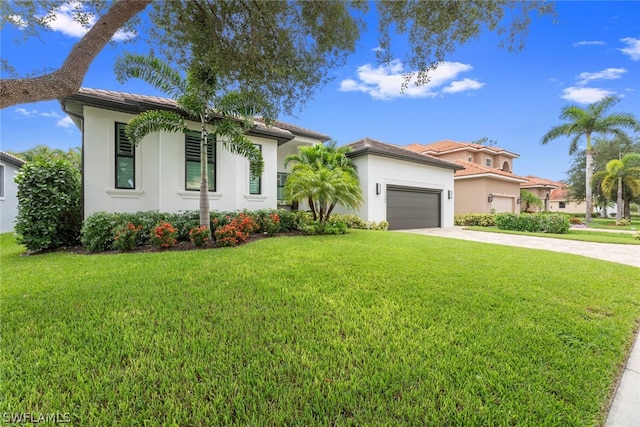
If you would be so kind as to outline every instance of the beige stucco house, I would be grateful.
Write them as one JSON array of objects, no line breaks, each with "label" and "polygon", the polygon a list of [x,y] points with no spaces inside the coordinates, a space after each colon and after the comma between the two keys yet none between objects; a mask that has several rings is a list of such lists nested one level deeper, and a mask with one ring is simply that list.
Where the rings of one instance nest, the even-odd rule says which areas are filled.
[{"label": "beige stucco house", "polygon": [[438,158],[442,160],[453,162],[465,168],[455,172],[454,179],[455,204],[454,211],[458,213],[520,212],[520,184],[525,183],[526,179],[517,175],[513,174],[513,161],[520,156],[498,147],[445,140],[430,144],[409,144],[406,149]]}]

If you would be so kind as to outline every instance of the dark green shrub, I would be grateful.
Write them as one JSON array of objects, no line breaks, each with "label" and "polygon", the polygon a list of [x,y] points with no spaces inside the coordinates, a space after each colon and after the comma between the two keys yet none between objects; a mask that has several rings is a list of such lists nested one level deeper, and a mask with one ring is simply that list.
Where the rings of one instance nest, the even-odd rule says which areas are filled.
[{"label": "dark green shrub", "polygon": [[54,159],[40,159],[32,162],[28,162],[22,167],[15,180],[18,186],[17,194],[19,211],[16,221],[15,230],[18,235],[17,241],[32,251],[51,249],[78,244],[81,226],[80,191],[80,175],[76,168],[65,160],[58,158]]},{"label": "dark green shrub", "polygon": [[347,230],[347,224],[341,221],[333,221],[331,220],[327,222],[311,222],[310,224],[306,224],[302,225],[301,231],[309,235],[331,235],[346,234]]},{"label": "dark green shrub", "polygon": [[501,213],[496,215],[496,224],[500,229],[507,230],[531,232],[537,232],[557,234],[566,233],[570,227],[570,223],[567,215],[560,213],[543,213],[525,214]]},{"label": "dark green shrub", "polygon": [[88,252],[102,252],[113,248],[114,230],[124,226],[128,222],[132,222],[135,226],[139,225],[131,219],[131,214],[110,213],[104,212],[98,212],[85,219],[81,232],[80,242]]}]

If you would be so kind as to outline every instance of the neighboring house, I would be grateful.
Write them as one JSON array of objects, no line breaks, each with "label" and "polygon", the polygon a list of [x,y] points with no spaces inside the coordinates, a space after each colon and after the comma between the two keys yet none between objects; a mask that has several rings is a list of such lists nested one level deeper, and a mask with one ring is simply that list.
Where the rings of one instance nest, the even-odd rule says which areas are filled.
[{"label": "neighboring house", "polygon": [[364,204],[356,213],[366,221],[388,221],[390,230],[401,229],[447,227],[453,227],[454,201],[454,172],[463,169],[458,165],[433,157],[416,153],[395,145],[388,144],[367,138],[348,144],[352,151],[347,155],[356,165],[363,192]]},{"label": "neighboring house", "polygon": [[[181,112],[172,99],[103,90],[82,88],[78,93],[61,100],[62,107],[82,132],[83,174],[82,178],[83,208],[84,218],[98,211],[117,212],[131,212],[153,210],[172,212],[198,209],[200,180],[200,122],[188,121],[189,130],[186,134],[162,132],[150,134],[135,148],[126,138],[123,127],[139,112],[152,109],[160,109]],[[210,209],[215,210],[250,210],[292,207],[281,194],[288,171],[284,167],[284,159],[287,155],[297,153],[298,146],[322,143],[330,139],[328,135],[281,122],[268,127],[259,121],[246,135],[262,150],[265,165],[262,177],[251,179],[248,160],[224,149],[221,140],[216,141],[214,150],[209,151],[209,163]]]},{"label": "neighboring house", "polygon": [[[529,206],[529,211],[551,211],[551,193],[552,191],[563,187],[563,183],[542,178],[530,175],[523,177],[528,181],[520,184],[521,189],[528,191],[537,197],[540,198],[543,204],[542,209],[535,206]],[[524,210],[523,204],[520,208]]]},{"label": "neighboring house", "polygon": [[13,231],[16,217],[18,213],[17,184],[14,181],[15,177],[19,170],[25,162],[25,161],[5,152],[0,151],[0,233]]},{"label": "neighboring house", "polygon": [[586,205],[583,203],[570,200],[567,196],[568,190],[563,184],[559,187],[550,191],[549,198],[549,205],[548,210],[554,212],[561,212],[573,214],[584,214],[586,211]]},{"label": "neighboring house", "polygon": [[513,161],[520,156],[498,147],[445,140],[430,144],[410,144],[404,148],[457,164],[463,168],[455,172],[454,180],[455,204],[455,213],[459,213],[520,212],[520,184],[526,182],[525,178],[513,174]]}]

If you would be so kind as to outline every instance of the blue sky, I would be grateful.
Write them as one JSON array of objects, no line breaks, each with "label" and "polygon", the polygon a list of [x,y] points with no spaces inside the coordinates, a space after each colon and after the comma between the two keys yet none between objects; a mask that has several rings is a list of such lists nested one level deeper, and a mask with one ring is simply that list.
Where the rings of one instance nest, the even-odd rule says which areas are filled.
[{"label": "blue sky", "polygon": [[[279,117],[285,121],[328,134],[341,145],[366,137],[399,145],[435,142],[444,139],[469,142],[485,137],[497,141],[499,147],[521,155],[514,163],[514,173],[559,180],[564,178],[571,161],[568,151],[569,140],[558,139],[543,147],[539,142],[544,133],[561,122],[558,117],[563,106],[570,104],[585,106],[607,95],[617,95],[623,98],[614,110],[630,112],[640,118],[640,2],[557,2],[557,18],[546,17],[533,21],[523,51],[514,54],[497,47],[498,40],[493,34],[485,34],[478,40],[458,48],[434,74],[429,85],[400,92],[401,73],[409,71],[399,60],[386,67],[376,64],[375,50],[378,46],[373,13],[368,16],[369,28],[344,67],[334,70],[334,80],[319,91],[295,117]],[[9,107],[0,112],[0,149],[19,151],[41,144],[64,149],[81,144],[81,134],[62,111],[56,100]],[[8,26],[2,30],[0,56],[9,60],[19,73],[29,73],[58,67],[83,32],[61,14],[53,31],[19,44],[14,42],[21,30]],[[82,86],[154,95],[162,95],[145,83],[133,80],[121,85],[114,77],[113,63],[124,51],[145,53],[146,44],[117,42],[102,52],[90,68]]]}]

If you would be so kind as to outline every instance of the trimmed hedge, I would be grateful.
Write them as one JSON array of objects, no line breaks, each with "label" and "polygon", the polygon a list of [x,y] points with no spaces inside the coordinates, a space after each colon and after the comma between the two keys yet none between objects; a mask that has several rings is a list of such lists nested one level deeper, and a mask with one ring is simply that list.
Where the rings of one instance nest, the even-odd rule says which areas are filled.
[{"label": "trimmed hedge", "polygon": [[562,234],[568,232],[570,228],[569,215],[561,213],[537,212],[539,213],[527,214],[500,213],[496,215],[496,224],[499,229],[506,230],[547,233],[556,234]]},{"label": "trimmed hedge", "polygon": [[468,213],[464,214],[454,214],[454,225],[459,226],[483,226],[487,227],[496,225],[495,219],[497,214],[485,213]]}]

